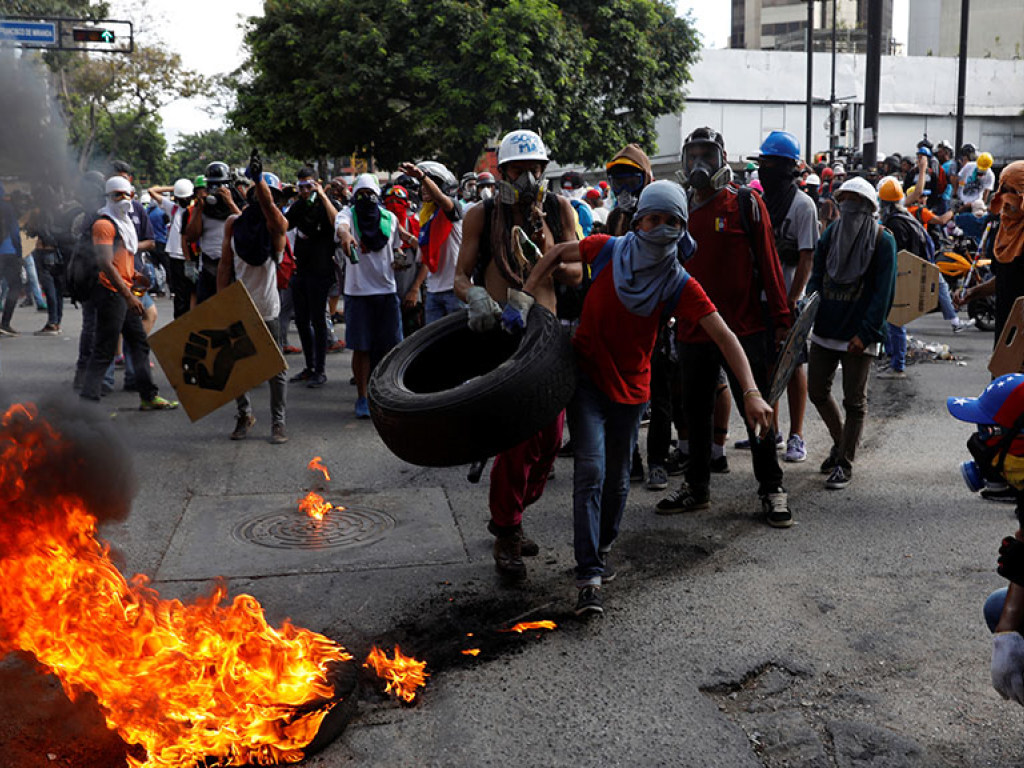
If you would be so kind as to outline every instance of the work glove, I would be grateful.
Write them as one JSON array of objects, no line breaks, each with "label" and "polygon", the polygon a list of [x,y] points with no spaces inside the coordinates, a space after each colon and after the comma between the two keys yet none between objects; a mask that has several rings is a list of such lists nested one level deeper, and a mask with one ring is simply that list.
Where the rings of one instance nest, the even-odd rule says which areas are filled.
[{"label": "work glove", "polygon": [[997,571],[1000,576],[1020,586],[1024,586],[1024,542],[1012,537],[1005,537],[1002,542],[999,551]]},{"label": "work glove", "polygon": [[501,308],[498,303],[491,298],[483,286],[472,286],[468,292],[469,314],[468,323],[470,330],[481,334],[494,328],[501,313]]},{"label": "work glove", "polygon": [[993,641],[991,667],[992,686],[1005,699],[1012,699],[1024,706],[1024,638],[1019,632],[1002,632],[995,634]]},{"label": "work glove", "polygon": [[508,301],[501,315],[501,324],[504,331],[509,333],[522,332],[525,328],[528,314],[535,301],[530,294],[510,288],[508,292]]},{"label": "work glove", "polygon": [[253,147],[245,174],[252,181],[257,182],[261,179],[263,171],[262,161],[257,149]]}]

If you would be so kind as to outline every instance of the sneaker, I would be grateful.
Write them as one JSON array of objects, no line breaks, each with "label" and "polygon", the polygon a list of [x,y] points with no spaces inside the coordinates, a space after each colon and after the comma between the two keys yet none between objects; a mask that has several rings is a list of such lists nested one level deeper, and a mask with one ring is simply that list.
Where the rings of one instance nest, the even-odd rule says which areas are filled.
[{"label": "sneaker", "polygon": [[634,452],[633,461],[630,476],[630,480],[643,480],[645,476],[642,458],[638,452]]},{"label": "sneaker", "polygon": [[600,588],[595,586],[586,586],[579,589],[577,602],[575,608],[575,612],[577,616],[583,616],[587,614],[603,614],[604,611],[602,598],[600,592]]},{"label": "sneaker", "polygon": [[769,525],[778,528],[787,528],[793,525],[792,513],[788,505],[788,494],[781,489],[765,494],[761,496],[762,511]]},{"label": "sneaker", "polygon": [[255,424],[256,420],[253,414],[248,413],[238,415],[235,428],[230,437],[231,440],[241,440],[246,438],[249,431]]},{"label": "sneaker", "polygon": [[611,583],[617,576],[617,572],[610,557],[610,553],[606,552],[604,553],[599,553],[602,563],[603,568],[602,579],[602,584]]},{"label": "sneaker", "polygon": [[1016,503],[1018,499],[1019,494],[1015,489],[1008,485],[1004,484],[998,485],[988,485],[981,490],[980,494],[982,498],[990,501],[1006,503]]},{"label": "sneaker", "polygon": [[689,460],[689,455],[681,453],[678,449],[673,449],[666,461],[664,466],[669,476],[679,476],[684,474]]},{"label": "sneaker", "polygon": [[330,344],[327,349],[327,353],[338,353],[344,351],[346,347],[344,341],[340,340],[336,340],[336,341]]},{"label": "sneaker", "polygon": [[302,352],[301,348],[290,345],[286,345],[281,349],[285,355],[299,354],[303,353]]},{"label": "sneaker", "polygon": [[313,371],[307,368],[304,368],[297,374],[289,378],[289,382],[294,383],[301,382],[305,382],[311,379],[314,375]]},{"label": "sneaker", "polygon": [[807,459],[806,448],[804,441],[800,435],[794,434],[788,438],[786,450],[783,459],[787,462],[802,462]]},{"label": "sneaker", "polygon": [[327,382],[326,374],[320,373],[312,375],[307,381],[306,384],[308,388],[322,388]]},{"label": "sneaker", "polygon": [[5,336],[12,337],[16,337],[21,334],[9,325],[0,325],[0,335]]},{"label": "sneaker", "polygon": [[678,490],[656,504],[656,513],[662,515],[676,514],[709,509],[710,505],[709,492],[706,488],[701,492],[694,492],[687,483],[683,482]]},{"label": "sneaker", "polygon": [[34,335],[39,336],[54,336],[62,334],[59,325],[47,323],[41,330],[35,332]]},{"label": "sneaker", "polygon": [[162,410],[171,410],[179,408],[179,401],[170,401],[158,395],[149,400],[141,400],[139,409],[143,411]]},{"label": "sneaker", "polygon": [[354,409],[356,418],[361,419],[366,419],[370,418],[370,413],[368,405],[368,401],[366,397],[360,397],[356,400]]},{"label": "sneaker", "polygon": [[668,475],[664,467],[659,465],[655,465],[650,467],[646,485],[646,488],[651,491],[658,491],[665,490],[668,485]]},{"label": "sneaker", "polygon": [[953,333],[959,333],[975,325],[976,322],[974,318],[970,318],[966,320],[961,320],[952,326]]},{"label": "sneaker", "polygon": [[[733,448],[745,450],[750,448],[750,439],[744,439],[735,442]],[[780,432],[776,432],[776,448],[780,450],[783,446],[783,438]]]},{"label": "sneaker", "polygon": [[287,442],[288,438],[285,431],[284,424],[277,423],[272,426],[272,431],[270,439],[270,444],[282,444]]},{"label": "sneaker", "polygon": [[724,455],[717,458],[713,458],[710,460],[709,467],[711,472],[717,474],[726,474],[730,473],[730,468],[728,462],[727,456]]},{"label": "sneaker", "polygon": [[[521,545],[521,554],[525,557],[536,557],[539,553],[539,545],[534,541],[527,537],[520,529]],[[488,531],[495,536],[499,536],[502,532],[491,519],[487,526]]]},{"label": "sneaker", "polygon": [[838,464],[838,459],[835,447],[833,446],[830,450],[828,457],[823,461],[819,468],[821,474],[829,475]]},{"label": "sneaker", "polygon": [[824,484],[827,489],[836,490],[845,488],[850,483],[852,472],[851,468],[845,467],[841,464],[837,464],[832,470]]},{"label": "sneaker", "polygon": [[890,368],[888,368],[878,374],[877,373],[877,378],[891,380],[903,380],[907,379],[907,373],[903,370],[898,371]]}]

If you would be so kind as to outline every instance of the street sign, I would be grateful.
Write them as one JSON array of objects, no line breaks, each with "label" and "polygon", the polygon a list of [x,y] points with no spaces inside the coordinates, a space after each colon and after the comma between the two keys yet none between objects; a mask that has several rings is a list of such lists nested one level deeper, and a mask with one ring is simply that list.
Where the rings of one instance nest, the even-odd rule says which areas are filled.
[{"label": "street sign", "polygon": [[37,45],[55,45],[57,41],[57,24],[49,22],[6,21],[0,21],[0,41],[26,43]]}]

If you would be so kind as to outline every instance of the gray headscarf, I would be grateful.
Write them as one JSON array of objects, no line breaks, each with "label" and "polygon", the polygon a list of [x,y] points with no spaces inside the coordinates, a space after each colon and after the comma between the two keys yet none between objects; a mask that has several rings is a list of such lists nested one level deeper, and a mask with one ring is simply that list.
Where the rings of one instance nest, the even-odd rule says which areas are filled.
[{"label": "gray headscarf", "polygon": [[874,252],[878,233],[877,210],[875,204],[858,195],[849,195],[839,202],[840,216],[832,231],[830,245],[826,260],[827,273],[834,282],[840,284],[848,284],[857,282],[867,270]]}]

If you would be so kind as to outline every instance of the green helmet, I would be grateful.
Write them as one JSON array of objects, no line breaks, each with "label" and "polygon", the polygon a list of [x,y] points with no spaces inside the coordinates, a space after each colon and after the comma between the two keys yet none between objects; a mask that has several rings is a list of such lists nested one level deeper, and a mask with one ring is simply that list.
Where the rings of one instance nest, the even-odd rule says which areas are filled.
[{"label": "green helmet", "polygon": [[748,161],[745,166],[744,170],[748,172],[758,170],[758,164],[752,161]]},{"label": "green helmet", "polygon": [[201,174],[194,178],[193,186],[197,188],[206,188],[207,185],[205,176]]}]

